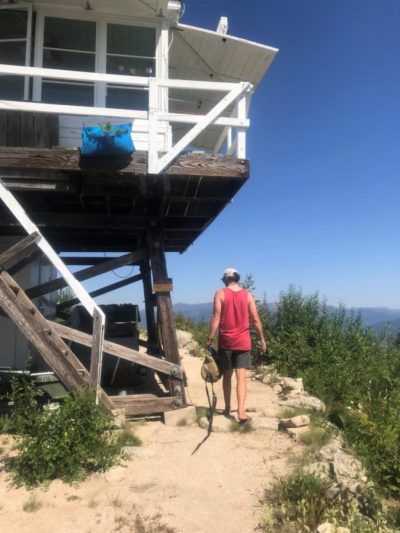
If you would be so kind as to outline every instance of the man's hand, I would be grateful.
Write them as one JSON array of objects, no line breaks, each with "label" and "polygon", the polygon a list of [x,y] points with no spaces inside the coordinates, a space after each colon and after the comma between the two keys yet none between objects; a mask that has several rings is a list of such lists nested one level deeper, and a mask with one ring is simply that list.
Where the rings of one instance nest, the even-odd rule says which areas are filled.
[{"label": "man's hand", "polygon": [[264,339],[259,341],[259,348],[261,353],[266,353],[267,349],[267,346],[265,341]]},{"label": "man's hand", "polygon": [[213,341],[213,338],[208,337],[207,340],[206,344],[206,348],[210,348],[208,347],[211,346]]}]

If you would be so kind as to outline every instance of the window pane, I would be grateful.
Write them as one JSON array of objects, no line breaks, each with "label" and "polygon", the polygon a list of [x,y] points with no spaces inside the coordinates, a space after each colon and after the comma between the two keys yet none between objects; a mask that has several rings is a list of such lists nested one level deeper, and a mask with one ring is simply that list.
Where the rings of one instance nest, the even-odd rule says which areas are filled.
[{"label": "window pane", "polygon": [[69,19],[65,19],[46,17],[45,21],[44,42],[45,47],[85,51],[95,51],[96,23],[91,21],[84,21]]},{"label": "window pane", "polygon": [[0,39],[11,39],[22,38],[26,39],[27,27],[27,19],[28,15],[26,10],[22,11],[12,10],[0,10]]},{"label": "window pane", "polygon": [[154,28],[149,28],[130,26],[112,24],[108,24],[107,29],[107,52],[114,54],[134,55],[150,57],[155,57],[156,41],[156,32]]},{"label": "window pane", "polygon": [[155,61],[153,60],[129,58],[112,56],[107,56],[107,73],[114,74],[124,75],[141,76],[155,76]]},{"label": "window pane", "polygon": [[24,77],[18,76],[0,76],[0,99],[11,100],[23,100],[24,96]]},{"label": "window pane", "polygon": [[94,72],[95,68],[95,54],[86,54],[73,52],[69,52],[50,50],[43,50],[43,66],[46,68],[50,68],[68,70],[72,70]]},{"label": "window pane", "polygon": [[44,81],[42,88],[42,102],[57,104],[72,105],[93,106],[94,96],[94,89],[92,85],[55,83],[48,81]]},{"label": "window pane", "polygon": [[0,43],[0,63],[6,64],[21,65],[25,65],[25,59],[26,45],[24,40],[20,42],[6,42]]},{"label": "window pane", "polygon": [[116,87],[108,87],[107,90],[106,107],[120,109],[148,110],[148,90],[115,88]]}]

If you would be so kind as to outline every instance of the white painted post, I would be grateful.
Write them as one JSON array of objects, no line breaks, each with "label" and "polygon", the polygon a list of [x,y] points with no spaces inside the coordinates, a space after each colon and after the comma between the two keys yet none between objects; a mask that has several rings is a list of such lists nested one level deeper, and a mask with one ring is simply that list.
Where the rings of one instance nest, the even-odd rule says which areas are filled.
[{"label": "white painted post", "polygon": [[[241,159],[246,159],[246,129],[239,127],[237,130],[237,157]],[[247,119],[247,92],[239,99],[237,107],[238,107],[238,119]]]},{"label": "white painted post", "polygon": [[157,128],[158,98],[159,96],[157,78],[149,78],[149,108],[148,131],[148,141],[149,145],[148,154],[148,172],[151,174],[158,174],[158,160],[157,137]]}]

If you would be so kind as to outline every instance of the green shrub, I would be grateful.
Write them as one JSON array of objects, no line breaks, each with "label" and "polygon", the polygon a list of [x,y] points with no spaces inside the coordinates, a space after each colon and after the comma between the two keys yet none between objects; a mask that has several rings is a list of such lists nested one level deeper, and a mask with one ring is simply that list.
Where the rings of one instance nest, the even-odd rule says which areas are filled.
[{"label": "green shrub", "polygon": [[[35,409],[30,394],[23,395],[19,389],[14,397],[17,415],[16,419],[20,437],[19,454],[12,462],[16,482],[26,484],[30,486],[58,478],[67,481],[79,480],[85,477],[88,473],[105,470],[115,464],[120,456],[120,447],[111,440],[111,431],[114,417],[100,405],[96,405],[92,391],[86,389],[69,395],[57,411],[46,412]],[[24,416],[24,403],[26,399],[26,416]]]},{"label": "green shrub", "polygon": [[[175,314],[175,325],[177,329],[189,332],[193,335],[193,339],[198,343],[200,347],[206,346],[207,339],[208,335],[209,327],[208,323],[203,320],[196,322],[192,319],[184,316],[180,314]],[[193,355],[198,355],[197,353]]]},{"label": "green shrub", "polygon": [[383,489],[396,497],[400,496],[400,425],[397,420],[400,409],[400,351],[395,339],[376,335],[363,325],[360,316],[343,308],[333,311],[328,308],[325,301],[319,299],[318,295],[304,296],[300,291],[291,286],[287,292],[281,294],[276,310],[269,317],[268,343],[270,348],[270,354],[279,373],[295,377],[303,377],[306,390],[322,399],[327,407],[327,419],[345,431],[347,439],[358,453],[370,473]]}]

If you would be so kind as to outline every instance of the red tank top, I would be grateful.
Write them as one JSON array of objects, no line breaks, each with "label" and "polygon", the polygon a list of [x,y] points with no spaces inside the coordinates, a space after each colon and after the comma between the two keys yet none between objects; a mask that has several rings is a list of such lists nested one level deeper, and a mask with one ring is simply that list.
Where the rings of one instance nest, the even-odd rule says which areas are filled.
[{"label": "red tank top", "polygon": [[230,350],[244,350],[246,351],[251,349],[251,341],[249,327],[248,296],[247,291],[243,289],[236,292],[228,288],[224,288],[224,300],[222,304],[219,329],[219,347]]}]

